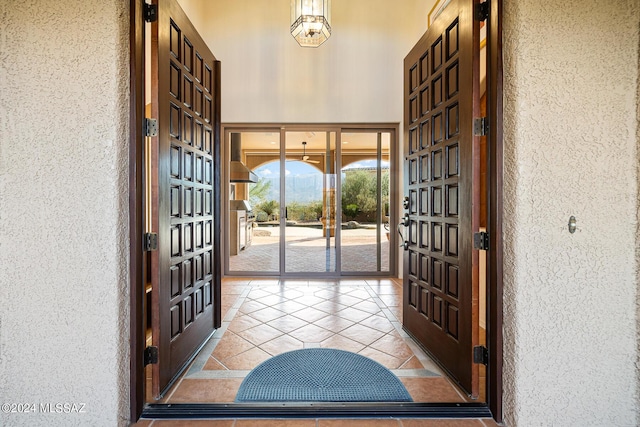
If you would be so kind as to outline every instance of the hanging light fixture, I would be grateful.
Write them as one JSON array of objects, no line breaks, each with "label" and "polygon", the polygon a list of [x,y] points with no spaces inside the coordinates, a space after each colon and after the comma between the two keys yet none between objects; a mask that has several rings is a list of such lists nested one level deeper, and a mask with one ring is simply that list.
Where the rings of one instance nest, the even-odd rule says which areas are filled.
[{"label": "hanging light fixture", "polygon": [[301,47],[318,47],[331,36],[331,27],[329,23],[330,17],[330,4],[331,0],[291,0],[291,33]]}]

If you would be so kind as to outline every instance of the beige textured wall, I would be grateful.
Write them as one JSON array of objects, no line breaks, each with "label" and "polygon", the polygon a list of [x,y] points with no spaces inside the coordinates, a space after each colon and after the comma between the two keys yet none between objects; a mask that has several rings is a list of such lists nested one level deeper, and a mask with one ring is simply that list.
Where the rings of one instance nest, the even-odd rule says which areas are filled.
[{"label": "beige textured wall", "polygon": [[[637,0],[602,2],[594,0],[505,0],[504,35],[505,79],[505,328],[505,412],[508,426],[634,426],[640,423],[640,405],[638,395],[638,260],[636,253],[638,241],[638,87],[640,4]],[[577,217],[578,232],[569,235],[566,225],[571,214]]]},{"label": "beige textured wall", "polygon": [[[127,190],[128,82],[128,2],[117,0],[91,2],[76,0],[30,1],[3,0],[0,4],[0,207],[0,403],[36,404],[36,413],[0,414],[1,426],[72,426],[125,425],[128,418],[128,236]],[[82,414],[42,413],[39,404],[84,404]]]},{"label": "beige textured wall", "polygon": [[[638,60],[640,11],[636,0],[615,1],[605,14],[597,1],[505,0],[505,113],[506,179],[505,412],[510,426],[549,425],[638,425],[638,394],[638,206]],[[90,3],[73,0],[46,2],[6,0],[0,3],[0,310],[0,403],[85,403],[84,414],[0,414],[0,425],[125,425],[128,411],[127,153],[128,16],[125,2],[110,0]],[[400,120],[398,101],[391,96],[384,105],[373,102],[386,94],[364,94],[376,112],[365,117],[353,100],[346,100],[341,114],[320,108],[318,121],[381,120]],[[302,103],[311,95],[303,90],[302,98],[285,108],[283,116],[242,103],[222,118],[236,121],[241,108],[248,108],[241,121],[293,121],[310,113]],[[332,86],[320,105],[342,105],[340,87]],[[334,53],[326,59],[336,69],[348,65],[350,60]],[[568,216],[578,217],[578,232],[571,236],[565,229]],[[257,67],[269,77],[272,71],[264,54]],[[400,37],[417,39],[422,31],[415,27]],[[284,73],[292,80],[309,68]],[[269,95],[276,89],[262,85],[258,93]],[[357,79],[360,74],[350,69],[345,78]]]}]

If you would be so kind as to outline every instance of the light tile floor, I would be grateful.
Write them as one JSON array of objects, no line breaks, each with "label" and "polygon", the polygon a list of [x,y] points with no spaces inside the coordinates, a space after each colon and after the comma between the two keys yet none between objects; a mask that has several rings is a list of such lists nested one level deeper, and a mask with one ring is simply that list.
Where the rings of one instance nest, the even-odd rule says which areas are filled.
[{"label": "light tile floor", "polygon": [[402,310],[401,281],[392,279],[343,280],[336,281],[224,278],[222,305],[225,314],[223,324],[183,376],[160,402],[165,403],[232,403],[243,379],[254,367],[271,357],[287,351],[313,347],[334,348],[358,353],[377,361],[398,376],[416,402],[464,402],[469,400],[440,370],[403,330],[400,322]]},{"label": "light tile floor", "polygon": [[[401,281],[397,279],[376,279],[338,280],[334,281],[224,278],[222,289],[223,324],[182,377],[161,401],[148,400],[155,403],[232,403],[242,380],[258,363],[283,352],[301,348],[320,347],[335,348],[355,352],[376,360],[398,376],[416,402],[464,402],[470,400],[441,371],[402,329],[402,292]],[[308,426],[324,427],[392,426],[404,427],[433,426],[496,426],[492,420],[408,420],[404,419],[368,420],[312,420],[231,420],[187,421],[141,421],[135,425],[172,426]]]}]

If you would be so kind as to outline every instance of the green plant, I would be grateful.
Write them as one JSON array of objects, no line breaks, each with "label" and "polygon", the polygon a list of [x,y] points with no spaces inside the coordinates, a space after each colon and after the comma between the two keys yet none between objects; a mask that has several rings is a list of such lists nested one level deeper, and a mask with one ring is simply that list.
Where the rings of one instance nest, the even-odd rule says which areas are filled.
[{"label": "green plant", "polygon": [[261,203],[256,207],[267,215],[267,219],[268,221],[271,217],[272,219],[273,214],[277,212],[279,208],[279,204],[277,201],[273,200],[268,200],[270,201],[265,201]]},{"label": "green plant", "polygon": [[323,206],[321,202],[316,202],[312,204],[312,208],[314,212],[316,215],[316,219],[318,219],[322,217],[323,215]]},{"label": "green plant", "polygon": [[255,220],[258,222],[265,222],[269,220],[269,216],[264,212],[262,211],[258,211],[256,214]]},{"label": "green plant", "polygon": [[[356,216],[366,221],[375,221],[378,203],[377,189],[378,187],[376,170],[370,170],[354,169],[345,172],[342,188],[342,208],[343,214],[353,220]],[[389,174],[388,170],[383,170],[381,174],[380,187],[380,198],[382,213],[384,215],[388,214],[389,186]],[[358,207],[358,212],[348,208],[351,204]]]},{"label": "green plant", "polygon": [[257,183],[249,184],[249,197],[250,203],[256,207],[265,201],[266,195],[270,191],[271,185],[271,181],[260,179]]},{"label": "green plant", "polygon": [[356,204],[349,204],[345,206],[343,206],[343,212],[346,216],[352,220],[356,217],[360,210]]},{"label": "green plant", "polygon": [[322,207],[321,202],[317,201],[305,203],[295,202],[290,202],[287,206],[287,220],[306,222],[312,221],[317,221],[322,212]]}]

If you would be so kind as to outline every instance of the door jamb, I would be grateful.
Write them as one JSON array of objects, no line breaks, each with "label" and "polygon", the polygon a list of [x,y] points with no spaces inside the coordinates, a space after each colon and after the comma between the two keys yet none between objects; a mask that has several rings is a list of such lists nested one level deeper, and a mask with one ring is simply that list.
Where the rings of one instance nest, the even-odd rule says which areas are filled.
[{"label": "door jamb", "polygon": [[144,402],[144,363],[143,356],[145,344],[144,297],[144,281],[146,264],[144,258],[142,235],[144,228],[143,153],[144,149],[143,120],[145,116],[144,103],[144,31],[145,27],[143,16],[144,0],[130,0],[130,86],[129,181],[129,246],[130,314],[130,416],[131,420],[138,420],[142,413]]},{"label": "door jamb", "polygon": [[488,181],[487,189],[489,193],[488,208],[488,226],[490,238],[490,248],[488,252],[487,279],[487,311],[489,315],[487,336],[488,340],[489,363],[487,367],[487,378],[489,382],[489,388],[487,392],[487,402],[496,422],[503,422],[503,393],[502,389],[503,381],[502,373],[503,359],[503,243],[502,235],[503,213],[503,72],[502,51],[502,22],[503,0],[490,0],[490,12],[487,20],[488,46],[487,70],[488,96],[487,100],[490,129],[488,140]]}]

